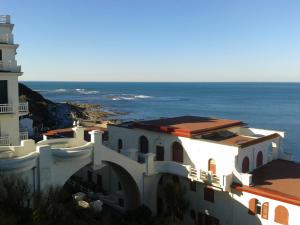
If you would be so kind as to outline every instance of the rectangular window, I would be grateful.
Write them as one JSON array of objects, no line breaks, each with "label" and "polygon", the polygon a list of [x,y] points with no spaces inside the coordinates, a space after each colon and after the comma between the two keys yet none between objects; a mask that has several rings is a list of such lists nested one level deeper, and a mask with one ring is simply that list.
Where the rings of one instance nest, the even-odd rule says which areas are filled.
[{"label": "rectangular window", "polygon": [[87,172],[88,180],[90,182],[92,182],[92,172],[90,171]]},{"label": "rectangular window", "polygon": [[0,61],[2,61],[2,50],[0,48]]},{"label": "rectangular window", "polygon": [[159,161],[164,161],[164,147],[162,146],[156,146],[156,160]]},{"label": "rectangular window", "polygon": [[97,185],[102,188],[102,176],[98,174],[97,177]]},{"label": "rectangular window", "polygon": [[8,84],[7,80],[0,80],[0,104],[7,104],[8,102]]},{"label": "rectangular window", "polygon": [[190,189],[191,191],[196,192],[196,182],[194,181],[190,181]]},{"label": "rectangular window", "polygon": [[212,202],[214,202],[214,190],[212,188],[206,187],[204,189],[204,200]]}]

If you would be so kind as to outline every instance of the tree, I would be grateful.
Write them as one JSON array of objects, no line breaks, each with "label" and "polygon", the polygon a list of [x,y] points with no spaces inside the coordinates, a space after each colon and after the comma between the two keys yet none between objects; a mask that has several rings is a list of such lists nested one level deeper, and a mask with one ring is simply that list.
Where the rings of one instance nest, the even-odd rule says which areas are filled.
[{"label": "tree", "polygon": [[0,219],[0,224],[11,225],[31,224],[31,217],[30,200],[32,197],[31,191],[27,183],[23,181],[20,177],[12,176],[13,175],[8,176],[1,174],[0,177],[0,215],[1,221]]},{"label": "tree", "polygon": [[169,216],[173,224],[179,223],[182,221],[184,212],[187,211],[188,207],[189,207],[189,203],[185,197],[185,191],[181,186],[179,182],[169,182],[165,185],[164,190],[164,197],[166,205],[167,212],[167,216]]}]

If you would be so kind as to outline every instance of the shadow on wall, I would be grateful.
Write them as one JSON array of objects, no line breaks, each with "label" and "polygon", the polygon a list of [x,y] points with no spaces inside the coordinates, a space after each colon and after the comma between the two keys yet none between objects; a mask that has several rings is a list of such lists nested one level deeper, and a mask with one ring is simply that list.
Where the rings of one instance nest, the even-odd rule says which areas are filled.
[{"label": "shadow on wall", "polygon": [[167,206],[169,204],[164,196],[166,191],[165,186],[171,183],[182,185],[182,194],[184,199],[188,200],[188,207],[184,213],[183,220],[184,224],[191,225],[242,225],[262,225],[260,219],[261,215],[257,214],[255,215],[251,214],[248,208],[235,200],[230,196],[228,192],[222,192],[214,190],[209,196],[205,196],[204,190],[206,186],[197,182],[195,186],[193,186],[193,191],[191,191],[192,186],[185,186],[190,183],[184,179],[174,175],[168,174],[163,174],[157,187],[157,208],[158,216],[167,216],[169,210]]},{"label": "shadow on wall", "polygon": [[124,196],[124,207],[128,210],[136,209],[140,204],[141,206],[141,198],[140,193],[138,187],[136,183],[129,173],[124,169],[118,165],[110,162],[106,162],[112,169],[115,173],[120,182]]}]

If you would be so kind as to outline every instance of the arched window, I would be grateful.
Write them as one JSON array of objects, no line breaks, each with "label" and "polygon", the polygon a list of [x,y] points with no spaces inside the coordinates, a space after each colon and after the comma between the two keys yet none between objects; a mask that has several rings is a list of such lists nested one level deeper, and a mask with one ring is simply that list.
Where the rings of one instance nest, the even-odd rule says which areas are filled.
[{"label": "arched window", "polygon": [[285,207],[280,205],[275,208],[275,214],[274,221],[280,224],[282,224],[287,225],[288,223],[288,219],[289,215],[288,211]]},{"label": "arched window", "polygon": [[182,145],[178,142],[174,142],[172,145],[172,160],[176,162],[183,163],[183,149]]},{"label": "arched window", "polygon": [[148,153],[149,151],[149,145],[148,140],[145,136],[141,136],[139,140],[139,151],[142,153]]},{"label": "arched window", "polygon": [[242,172],[244,173],[248,173],[249,171],[249,158],[247,156],[243,159],[242,166]]},{"label": "arched window", "polygon": [[214,159],[209,159],[208,164],[208,171],[210,171],[214,174],[216,174],[216,164]]},{"label": "arched window", "polygon": [[263,155],[261,151],[259,151],[256,158],[256,167],[259,167],[263,165]]},{"label": "arched window", "polygon": [[120,152],[123,147],[123,143],[122,139],[118,139],[118,152]]}]

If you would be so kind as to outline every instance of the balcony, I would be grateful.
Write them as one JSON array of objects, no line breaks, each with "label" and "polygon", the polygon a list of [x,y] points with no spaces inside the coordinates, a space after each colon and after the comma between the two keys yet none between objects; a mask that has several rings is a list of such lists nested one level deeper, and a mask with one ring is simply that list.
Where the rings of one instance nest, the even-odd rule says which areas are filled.
[{"label": "balcony", "polygon": [[10,16],[8,15],[0,15],[0,24],[10,24]]},{"label": "balcony", "polygon": [[0,71],[5,72],[11,72],[20,73],[21,71],[21,66],[17,66],[15,65],[10,61],[6,62],[0,61]]},{"label": "balcony", "polygon": [[[10,114],[15,112],[13,105],[14,104],[0,104],[0,114]],[[27,114],[29,111],[29,109],[28,102],[23,102],[19,103],[19,108],[18,106],[19,113],[23,114]]]},{"label": "balcony", "polygon": [[9,44],[10,43],[10,39],[9,34],[4,34],[6,35],[0,35],[0,44]]},{"label": "balcony", "polygon": [[9,136],[7,135],[2,135],[4,136],[0,136],[0,146],[8,146],[10,143]]},{"label": "balcony", "polygon": [[29,138],[28,132],[26,131],[22,131],[19,133],[20,141],[24,140],[28,140]]},{"label": "balcony", "polygon": [[0,104],[0,114],[8,114],[13,113],[13,108],[12,104]]},{"label": "balcony", "polygon": [[23,102],[19,103],[19,113],[24,113],[26,114],[30,111],[29,110],[28,102]]}]

